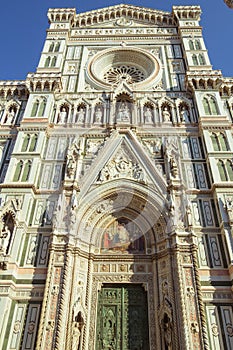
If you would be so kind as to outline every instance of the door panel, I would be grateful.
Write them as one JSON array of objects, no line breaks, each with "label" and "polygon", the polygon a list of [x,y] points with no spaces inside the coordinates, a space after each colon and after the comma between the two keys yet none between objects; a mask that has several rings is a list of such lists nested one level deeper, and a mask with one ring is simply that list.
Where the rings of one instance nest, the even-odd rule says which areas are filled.
[{"label": "door panel", "polygon": [[147,294],[141,285],[131,284],[133,285],[104,285],[99,293],[98,302],[97,323],[96,350],[149,350],[148,314],[147,299]]}]

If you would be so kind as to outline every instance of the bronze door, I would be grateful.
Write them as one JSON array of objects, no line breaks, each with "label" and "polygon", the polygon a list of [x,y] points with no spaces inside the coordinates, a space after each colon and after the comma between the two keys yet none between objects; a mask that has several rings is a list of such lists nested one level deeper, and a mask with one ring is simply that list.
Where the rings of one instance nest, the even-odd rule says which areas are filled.
[{"label": "bronze door", "polygon": [[147,294],[141,285],[133,284],[128,285],[104,285],[99,293],[98,300],[96,343],[96,350],[149,350],[148,312],[147,301]]}]

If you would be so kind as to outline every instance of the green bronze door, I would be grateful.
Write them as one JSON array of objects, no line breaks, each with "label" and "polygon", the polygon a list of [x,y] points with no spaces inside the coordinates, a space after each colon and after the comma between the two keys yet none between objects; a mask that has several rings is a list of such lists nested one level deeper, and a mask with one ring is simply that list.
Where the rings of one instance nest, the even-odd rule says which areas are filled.
[{"label": "green bronze door", "polygon": [[132,284],[130,285],[104,285],[99,293],[98,300],[96,339],[96,350],[149,350],[148,314],[147,299],[147,295],[142,285]]}]

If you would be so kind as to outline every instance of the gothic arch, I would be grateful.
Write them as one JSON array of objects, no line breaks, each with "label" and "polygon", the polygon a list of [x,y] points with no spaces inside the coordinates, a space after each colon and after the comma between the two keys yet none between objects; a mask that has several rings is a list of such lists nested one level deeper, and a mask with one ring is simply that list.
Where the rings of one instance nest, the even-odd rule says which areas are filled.
[{"label": "gothic arch", "polygon": [[[79,208],[82,208],[82,212],[79,210],[78,220],[76,228],[76,238],[85,239],[86,243],[96,248],[100,246],[100,242],[103,231],[113,220],[120,220],[124,219],[133,222],[142,232],[146,237],[146,246],[149,247],[155,243],[156,239],[154,231],[154,227],[159,223],[160,227],[165,227],[168,219],[166,212],[167,205],[167,201],[164,195],[160,192],[131,180],[123,179],[119,179],[105,183],[87,194],[79,203]],[[164,217],[161,223],[161,213]]]}]

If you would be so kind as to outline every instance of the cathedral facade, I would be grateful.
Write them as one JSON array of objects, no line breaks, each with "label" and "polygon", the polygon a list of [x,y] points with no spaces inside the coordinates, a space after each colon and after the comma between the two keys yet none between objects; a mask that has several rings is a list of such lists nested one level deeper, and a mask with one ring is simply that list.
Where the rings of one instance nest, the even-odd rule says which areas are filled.
[{"label": "cathedral facade", "polygon": [[174,6],[170,12],[122,4],[78,14],[74,8],[57,8],[48,10],[49,28],[36,72],[29,73],[25,81],[0,81],[0,162],[1,168],[0,219],[0,349],[5,350],[112,350],[140,350],[233,349],[233,292],[232,288],[233,266],[232,234],[233,216],[233,142],[232,133],[233,111],[233,79],[223,77],[221,71],[213,70],[204,41],[200,24],[200,6]]}]

